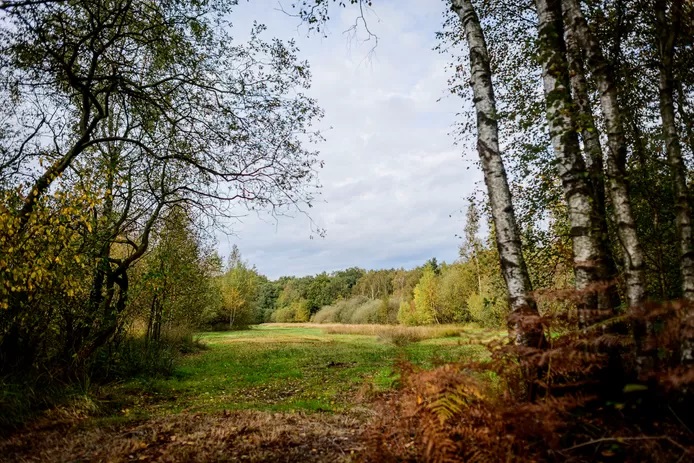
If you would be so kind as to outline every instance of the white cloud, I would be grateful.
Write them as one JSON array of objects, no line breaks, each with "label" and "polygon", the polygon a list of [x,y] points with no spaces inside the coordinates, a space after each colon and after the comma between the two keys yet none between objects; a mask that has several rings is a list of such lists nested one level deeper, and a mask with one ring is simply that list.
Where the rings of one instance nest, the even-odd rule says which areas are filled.
[{"label": "white cloud", "polygon": [[242,223],[232,225],[237,236],[219,238],[220,252],[227,253],[233,243],[238,244],[244,257],[270,277],[311,274],[354,266],[369,268],[414,266],[431,257],[451,261],[457,257],[458,239],[454,236],[462,230],[464,200],[481,178],[448,134],[463,101],[452,97],[437,101],[447,95],[446,58],[431,49],[436,45],[435,33],[440,27],[444,3],[396,0],[375,2],[376,15],[368,16],[370,29],[380,37],[374,54],[368,55],[372,44],[349,39],[340,32],[353,23],[355,9],[336,9],[328,38],[306,37],[306,28],[297,28],[297,20],[275,10],[277,0],[258,0],[239,5],[234,18],[236,30],[248,29],[253,18],[268,25],[268,35],[295,39],[301,50],[300,56],[311,64],[314,83],[310,93],[327,112],[321,127],[333,127],[323,133],[327,140],[319,146],[326,167],[319,174],[323,186],[321,199],[310,212],[317,225],[327,229],[327,237],[310,239],[311,231],[310,221],[301,214],[274,222],[247,216]]}]

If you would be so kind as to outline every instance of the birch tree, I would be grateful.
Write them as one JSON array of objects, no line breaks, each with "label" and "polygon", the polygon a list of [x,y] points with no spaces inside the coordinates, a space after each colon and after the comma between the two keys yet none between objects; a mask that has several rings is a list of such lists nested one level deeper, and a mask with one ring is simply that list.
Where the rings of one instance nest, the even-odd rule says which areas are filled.
[{"label": "birch tree", "polygon": [[[594,233],[598,243],[601,260],[597,266],[598,278],[605,282],[605,286],[597,293],[597,308],[603,311],[601,316],[609,316],[609,311],[613,311],[621,305],[616,281],[618,273],[611,251],[608,230],[604,174],[604,155],[600,140],[600,135],[593,112],[591,100],[589,94],[589,85],[586,78],[585,65],[578,40],[572,28],[566,28],[564,32],[567,49],[567,56],[571,91],[577,112],[577,127],[582,139],[586,165],[589,174],[591,190]],[[588,323],[582,316],[579,322],[584,326]]]},{"label": "birch tree", "polygon": [[610,285],[610,273],[607,269],[606,249],[601,244],[602,229],[593,196],[594,188],[587,173],[585,162],[581,152],[578,138],[574,104],[571,96],[568,66],[566,59],[566,46],[564,41],[560,0],[536,0],[538,23],[539,60],[541,64],[546,106],[546,118],[564,192],[571,229],[575,285],[580,297],[578,305],[579,319],[586,325],[585,315],[588,310],[593,310],[598,307],[597,293],[604,284]]},{"label": "birch tree", "polygon": [[680,269],[682,277],[682,293],[684,298],[690,301],[694,300],[694,230],[692,226],[692,212],[688,197],[689,193],[687,183],[687,168],[685,164],[675,115],[673,66],[675,47],[678,36],[682,14],[682,0],[673,0],[670,4],[670,8],[666,10],[666,2],[655,2],[657,23],[659,31],[657,47],[659,60],[659,107],[662,124],[662,129],[668,162],[674,186],[676,210],[676,223],[678,232],[680,259]]},{"label": "birch tree", "polygon": [[508,292],[510,306],[509,329],[512,336],[519,345],[538,347],[543,346],[545,341],[536,304],[531,292],[532,288],[521,246],[520,235],[515,217],[511,194],[499,145],[498,125],[489,54],[479,19],[471,1],[467,0],[453,0],[452,9],[460,19],[469,48],[471,78],[477,122],[477,148],[489,197],[502,271]]},{"label": "birch tree", "polygon": [[[588,27],[577,0],[561,0],[561,5],[555,5],[554,10],[559,14],[563,13],[566,26],[576,37],[585,54],[587,65],[596,81],[600,98],[600,105],[606,129],[607,142],[608,147],[606,167],[608,189],[617,225],[617,231],[624,254],[624,267],[627,304],[632,307],[639,306],[645,299],[644,260],[640,241],[637,233],[631,205],[626,168],[627,144],[622,120],[617,88],[608,62],[605,58],[597,41]],[[547,0],[538,0],[538,6]],[[539,6],[537,12],[541,15]]]}]

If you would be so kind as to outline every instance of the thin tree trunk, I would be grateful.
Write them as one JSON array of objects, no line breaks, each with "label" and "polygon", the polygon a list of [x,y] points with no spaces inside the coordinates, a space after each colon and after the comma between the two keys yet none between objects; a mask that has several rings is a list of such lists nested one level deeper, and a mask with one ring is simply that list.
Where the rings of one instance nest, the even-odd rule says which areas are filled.
[{"label": "thin tree trunk", "polygon": [[639,306],[645,299],[646,295],[644,279],[644,262],[642,249],[637,233],[631,207],[626,170],[627,145],[620,110],[616,86],[608,62],[604,57],[599,45],[588,27],[577,0],[561,0],[567,28],[572,30],[585,53],[586,62],[598,85],[601,107],[607,131],[608,149],[606,168],[610,196],[615,212],[618,233],[625,257],[625,271],[627,304],[632,307]]},{"label": "thin tree trunk", "polygon": [[[681,0],[672,0],[669,15],[671,19],[668,21],[664,2],[656,2],[656,16],[660,32],[658,47],[660,57],[659,88],[659,104],[663,128],[663,136],[675,191],[676,223],[678,232],[683,296],[687,301],[694,301],[694,231],[692,227],[692,214],[687,183],[687,169],[682,156],[682,150],[675,117],[673,63],[676,39],[681,25],[682,5]],[[686,364],[694,362],[694,339],[689,331],[692,320],[691,308],[686,306],[687,314],[685,319],[681,349],[681,361]]]},{"label": "thin tree trunk", "polygon": [[656,2],[656,15],[660,31],[658,49],[660,58],[659,83],[659,106],[662,123],[663,136],[675,191],[676,223],[678,233],[683,297],[689,301],[694,301],[694,231],[692,227],[692,211],[688,200],[687,171],[683,158],[675,117],[673,74],[674,47],[678,32],[681,13],[681,3],[677,0],[673,0],[669,15],[672,20],[668,22],[665,2]]},{"label": "thin tree trunk", "polygon": [[155,294],[152,299],[148,321],[146,336],[145,341],[147,347],[154,339],[154,333],[155,329],[154,328],[156,316],[157,298],[157,294]]},{"label": "thin tree trunk", "polygon": [[470,51],[471,81],[477,118],[478,151],[489,196],[502,271],[509,294],[511,313],[509,317],[509,332],[519,346],[544,347],[545,340],[536,303],[531,293],[532,289],[521,247],[520,235],[516,221],[508,182],[499,147],[497,113],[491,77],[490,61],[486,43],[478,17],[470,0],[452,0],[452,9],[459,17],[463,26]]},{"label": "thin tree trunk", "polygon": [[[583,142],[589,176],[591,180],[593,204],[593,224],[595,228],[593,233],[597,236],[601,260],[598,265],[599,278],[605,282],[605,288],[598,292],[597,307],[601,312],[601,316],[608,316],[620,307],[620,299],[616,281],[618,273],[610,248],[607,220],[604,175],[603,153],[589,95],[581,49],[572,29],[568,28],[564,31],[566,41],[570,82],[574,101],[578,110],[578,119],[581,136]],[[583,320],[582,326],[590,324]]]},{"label": "thin tree trunk", "polygon": [[568,65],[566,61],[566,47],[564,39],[560,0],[536,0],[536,7],[538,15],[538,31],[543,79],[546,104],[546,114],[550,135],[565,196],[571,229],[575,284],[579,297],[577,304],[579,319],[586,323],[586,314],[598,307],[598,293],[611,283],[612,278],[606,266],[610,259],[605,255],[606,250],[601,243],[602,228],[598,219],[599,215],[593,196],[595,191],[590,179],[580,148],[577,132],[575,108],[571,97]]},{"label": "thin tree trunk", "polygon": [[694,153],[694,119],[686,109],[687,102],[681,80],[676,81],[678,100],[677,106],[679,115],[685,127],[686,133],[686,138],[688,141],[688,145],[690,152]]}]

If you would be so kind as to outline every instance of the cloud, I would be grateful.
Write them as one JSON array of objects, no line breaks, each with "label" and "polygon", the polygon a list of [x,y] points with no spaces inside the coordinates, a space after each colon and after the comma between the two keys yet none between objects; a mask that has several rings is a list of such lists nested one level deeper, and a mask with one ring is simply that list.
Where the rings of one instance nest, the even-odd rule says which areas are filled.
[{"label": "cloud", "polygon": [[297,27],[297,21],[276,10],[276,1],[257,1],[240,4],[233,18],[237,30],[248,29],[254,18],[268,25],[268,35],[295,40],[301,50],[300,57],[309,61],[313,76],[311,94],[325,110],[327,116],[321,123],[326,141],[319,146],[326,167],[320,171],[323,195],[310,213],[316,224],[327,229],[326,238],[311,238],[311,221],[301,213],[270,222],[253,216],[231,225],[237,236],[219,236],[220,253],[226,254],[235,242],[246,259],[271,278],[283,275],[305,275],[355,266],[367,268],[413,267],[432,257],[448,261],[455,260],[464,215],[459,212],[481,176],[476,168],[470,168],[471,153],[462,153],[448,134],[465,101],[448,96],[444,57],[433,51],[445,4],[412,0],[375,2],[375,14],[368,15],[370,29],[379,36],[378,48],[370,55],[372,44],[349,38],[342,34],[354,21],[355,9],[335,9],[328,38],[306,37],[306,28]]}]

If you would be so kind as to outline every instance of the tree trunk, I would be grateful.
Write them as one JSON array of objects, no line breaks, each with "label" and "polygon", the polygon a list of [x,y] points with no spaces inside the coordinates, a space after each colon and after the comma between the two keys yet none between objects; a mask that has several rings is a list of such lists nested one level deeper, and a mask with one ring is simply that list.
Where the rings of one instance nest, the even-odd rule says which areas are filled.
[{"label": "tree trunk", "polygon": [[543,80],[546,104],[546,115],[553,147],[566,201],[571,230],[575,284],[579,298],[577,302],[579,317],[583,324],[587,323],[587,314],[598,307],[598,294],[611,284],[612,277],[606,267],[609,259],[601,242],[602,229],[593,196],[596,191],[591,183],[581,151],[578,139],[574,105],[571,97],[568,65],[565,58],[566,50],[564,39],[560,0],[535,0],[538,16],[538,31]]},{"label": "tree trunk", "polygon": [[[692,227],[692,212],[689,201],[689,193],[687,183],[687,169],[682,156],[682,150],[675,117],[673,64],[676,39],[681,25],[682,5],[681,0],[672,0],[668,22],[665,2],[656,2],[656,17],[660,33],[658,47],[660,60],[659,81],[659,105],[663,129],[663,136],[675,191],[676,221],[679,241],[680,263],[683,297],[689,301],[694,301],[694,231]],[[692,317],[690,305],[685,307],[686,312],[681,349],[681,361],[686,364],[694,362],[694,340],[689,332]]]},{"label": "tree trunk", "polygon": [[626,170],[626,162],[627,146],[624,129],[621,118],[616,86],[608,62],[604,57],[599,45],[588,27],[577,0],[561,0],[567,28],[571,29],[585,53],[586,62],[596,81],[600,95],[600,102],[607,132],[608,148],[606,170],[611,200],[614,208],[618,233],[624,253],[627,304],[632,307],[640,306],[646,296],[644,277],[644,265],[642,248],[637,233],[631,207]]},{"label": "tree trunk", "polygon": [[545,340],[535,300],[531,293],[532,289],[521,247],[520,235],[516,221],[508,182],[499,147],[496,104],[492,84],[489,54],[479,19],[470,0],[453,0],[452,9],[459,17],[463,26],[470,51],[471,81],[477,118],[478,151],[488,192],[496,234],[496,242],[499,252],[502,272],[509,295],[511,313],[509,317],[509,332],[518,345],[533,347],[544,347]]},{"label": "tree trunk", "polygon": [[[586,163],[592,188],[593,214],[592,224],[595,228],[592,233],[597,237],[600,259],[597,263],[598,278],[605,283],[605,287],[597,293],[597,308],[600,312],[599,318],[611,316],[620,306],[620,299],[617,284],[618,272],[611,251],[608,232],[605,191],[603,152],[592,109],[581,50],[573,30],[567,27],[564,31],[567,49],[568,65],[572,95],[578,112],[578,124],[586,157]],[[584,328],[596,320],[579,319],[579,325]]]},{"label": "tree trunk", "polygon": [[688,200],[687,171],[683,158],[675,117],[673,74],[674,47],[677,36],[681,14],[681,3],[677,0],[673,0],[671,7],[668,22],[665,2],[656,2],[656,15],[660,32],[659,41],[657,48],[659,52],[659,106],[662,123],[663,137],[674,186],[676,211],[676,224],[678,233],[683,297],[690,301],[694,301],[694,249],[691,208]]},{"label": "tree trunk", "polygon": [[157,299],[157,294],[154,294],[150,307],[150,313],[149,313],[147,329],[146,334],[145,343],[147,347],[154,339],[154,328],[156,315]]},{"label": "tree trunk", "polygon": [[676,82],[678,101],[677,107],[680,118],[684,124],[686,132],[686,138],[688,141],[688,145],[690,152],[694,153],[694,119],[686,109],[687,103],[681,79]]}]

